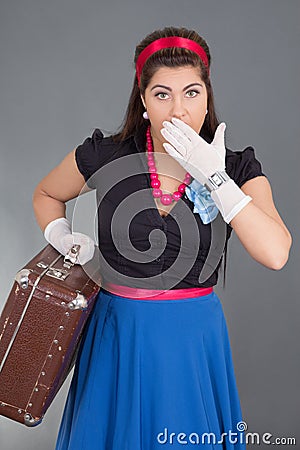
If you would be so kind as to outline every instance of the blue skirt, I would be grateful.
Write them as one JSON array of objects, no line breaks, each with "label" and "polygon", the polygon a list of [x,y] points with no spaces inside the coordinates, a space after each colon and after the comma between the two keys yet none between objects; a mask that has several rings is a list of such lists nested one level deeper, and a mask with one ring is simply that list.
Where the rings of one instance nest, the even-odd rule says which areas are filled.
[{"label": "blue skirt", "polygon": [[83,335],[59,431],[55,450],[156,450],[164,448],[177,449],[188,448],[245,450],[241,408],[235,378],[227,327],[221,303],[215,292],[202,296],[173,300],[144,300],[122,297],[101,289]]}]

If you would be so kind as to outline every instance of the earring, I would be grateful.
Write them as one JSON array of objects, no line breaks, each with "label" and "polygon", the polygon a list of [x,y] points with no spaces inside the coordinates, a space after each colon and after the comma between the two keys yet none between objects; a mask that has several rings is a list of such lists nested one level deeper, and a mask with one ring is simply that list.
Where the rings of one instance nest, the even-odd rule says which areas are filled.
[{"label": "earring", "polygon": [[144,111],[143,116],[144,119],[149,119],[147,111]]},{"label": "earring", "polygon": [[206,108],[206,116],[208,114],[208,110]]}]

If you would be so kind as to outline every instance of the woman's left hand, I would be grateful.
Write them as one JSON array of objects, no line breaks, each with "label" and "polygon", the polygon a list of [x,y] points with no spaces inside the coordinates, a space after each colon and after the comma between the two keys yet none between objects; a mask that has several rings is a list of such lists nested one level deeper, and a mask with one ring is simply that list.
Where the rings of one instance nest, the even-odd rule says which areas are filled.
[{"label": "woman's left hand", "polygon": [[164,127],[160,130],[162,135],[170,143],[163,143],[165,150],[181,164],[190,174],[194,178],[204,185],[210,176],[217,171],[225,170],[225,158],[226,152],[224,140],[224,136],[226,125],[224,122],[219,125],[216,130],[213,141],[209,144],[195,131],[191,127],[181,120],[176,118],[172,118],[172,123],[168,121],[163,122]]}]

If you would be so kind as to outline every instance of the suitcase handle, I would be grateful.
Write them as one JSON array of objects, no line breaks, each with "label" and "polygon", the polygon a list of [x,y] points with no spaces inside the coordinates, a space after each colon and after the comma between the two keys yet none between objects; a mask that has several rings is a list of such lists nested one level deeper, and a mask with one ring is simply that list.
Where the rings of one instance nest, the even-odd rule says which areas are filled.
[{"label": "suitcase handle", "polygon": [[78,244],[74,244],[67,253],[64,258],[63,266],[69,269],[76,263],[79,253],[80,247],[82,247]]}]

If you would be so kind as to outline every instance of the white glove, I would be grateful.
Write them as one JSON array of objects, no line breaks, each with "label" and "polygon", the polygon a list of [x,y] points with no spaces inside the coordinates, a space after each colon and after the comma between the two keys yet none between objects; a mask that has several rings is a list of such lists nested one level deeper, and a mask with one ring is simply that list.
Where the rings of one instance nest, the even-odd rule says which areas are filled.
[{"label": "white glove", "polygon": [[61,217],[50,222],[46,227],[44,231],[44,236],[47,241],[59,252],[65,256],[74,244],[79,244],[80,246],[79,252],[76,264],[84,264],[93,258],[95,248],[95,244],[93,240],[88,236],[84,234],[77,232],[72,232],[70,222],[65,217]]},{"label": "white glove", "polygon": [[[181,164],[190,174],[195,179],[203,185],[207,183],[209,177],[217,171],[224,171],[226,151],[224,139],[226,124],[222,123],[217,127],[212,144],[208,143],[188,125],[179,119],[172,118],[173,123],[166,121],[163,122],[164,127],[160,131],[164,138],[171,143],[163,143],[165,150]],[[249,203],[253,199],[249,196],[244,194],[234,181],[230,179],[211,192],[211,196],[223,217],[225,222],[229,223],[237,213]]]},{"label": "white glove", "polygon": [[164,127],[160,131],[164,138],[169,141],[172,145],[165,143],[163,145],[167,152],[172,156],[189,172],[191,176],[204,185],[207,181],[208,177],[218,170],[225,170],[225,159],[226,151],[224,141],[225,123],[221,123],[216,130],[214,138],[210,145],[188,125],[179,119],[172,118],[173,123],[166,121],[163,122]]}]

